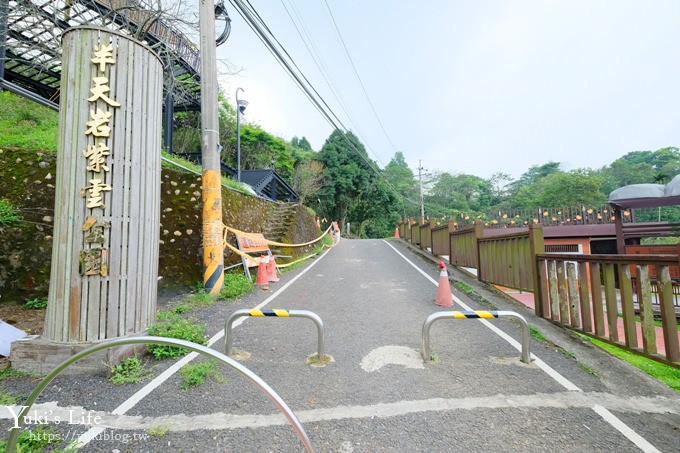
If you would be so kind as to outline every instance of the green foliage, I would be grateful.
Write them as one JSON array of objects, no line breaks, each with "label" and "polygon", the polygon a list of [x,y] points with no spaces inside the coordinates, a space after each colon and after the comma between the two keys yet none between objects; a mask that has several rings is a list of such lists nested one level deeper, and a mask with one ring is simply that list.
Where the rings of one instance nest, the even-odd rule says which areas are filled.
[{"label": "green foliage", "polygon": [[[60,443],[63,439],[62,435],[56,432],[51,428],[35,428],[37,429],[24,430],[18,437],[16,447],[16,452],[21,453],[39,453],[45,451],[45,448],[53,446]],[[6,452],[7,440],[0,440],[0,453]],[[54,452],[58,451],[50,447],[50,451]],[[60,451],[76,451],[69,448],[69,449]]]},{"label": "green foliage", "polygon": [[326,141],[320,152],[318,157],[324,166],[324,183],[319,195],[324,216],[333,219],[338,219],[340,227],[343,230],[350,209],[359,202],[363,194],[367,192],[374,180],[375,175],[366,162],[369,160],[364,147],[355,135],[350,132],[346,134],[336,128]]},{"label": "green foliage", "polygon": [[159,437],[163,436],[169,432],[169,428],[168,426],[158,425],[154,425],[147,430],[147,433],[151,436],[155,436]]},{"label": "green foliage", "polygon": [[[162,316],[166,319],[162,322],[153,325],[148,329],[149,335],[187,340],[198,344],[205,345],[207,341],[207,337],[205,334],[206,326],[194,324],[191,320],[183,319],[172,313],[167,312]],[[175,358],[181,357],[188,352],[185,348],[167,345],[155,344],[148,344],[147,349],[157,360],[161,360],[166,357]],[[159,319],[161,318],[159,313]]]},{"label": "green foliage", "polygon": [[680,392],[680,371],[676,368],[661,363],[623,349],[618,347],[584,335],[579,334],[582,338],[586,339],[611,354],[627,362],[643,371],[649,375],[673,388],[675,391]]},{"label": "green foliage", "polygon": [[0,388],[0,405],[14,405],[18,403],[20,399],[19,397],[12,395],[9,391]]},{"label": "green foliage", "polygon": [[213,297],[208,293],[206,292],[204,288],[201,288],[197,291],[187,296],[186,300],[189,305],[193,307],[203,307],[213,305],[214,301]]},{"label": "green foliage", "polygon": [[546,343],[549,342],[547,339],[537,327],[533,325],[530,325],[530,333],[532,337],[538,341]]},{"label": "green foliage", "polygon": [[458,281],[455,283],[455,287],[464,293],[468,295],[472,294],[474,292],[474,288],[470,285],[462,281]]},{"label": "green foliage", "polygon": [[9,226],[17,224],[21,221],[21,217],[17,208],[11,204],[8,200],[0,198],[0,227],[5,226]]},{"label": "green foliage", "polygon": [[3,90],[0,94],[0,103],[3,107],[0,111],[0,147],[21,148],[56,153],[58,132],[58,113],[46,107],[40,105],[30,100]]},{"label": "green foliage", "polygon": [[153,376],[153,372],[147,369],[146,364],[136,357],[130,357],[123,360],[121,364],[111,367],[111,372],[112,374],[109,381],[117,385],[132,383],[138,383]]},{"label": "green foliage", "polygon": [[[285,179],[290,179],[293,175],[295,164],[294,158],[290,152],[287,152],[286,144],[284,140],[270,134],[258,126],[246,124],[241,126],[241,169],[248,169],[272,168],[272,161],[275,170]],[[236,162],[236,156],[224,156],[223,150],[223,158],[229,157],[229,161]]]},{"label": "green foliage", "polygon": [[242,273],[225,273],[224,278],[224,286],[219,295],[218,298],[222,300],[234,300],[251,291],[254,286],[253,282]]},{"label": "green foliage", "polygon": [[182,387],[185,391],[191,387],[199,386],[204,383],[206,378],[212,377],[219,382],[223,382],[223,378],[217,367],[217,362],[213,359],[211,359],[206,361],[199,363],[184,366],[180,371],[180,374],[183,378]]},{"label": "green foliage", "polygon": [[45,296],[41,298],[36,298],[29,300],[27,300],[24,304],[24,308],[29,309],[44,309],[46,308],[48,304],[48,300]]}]

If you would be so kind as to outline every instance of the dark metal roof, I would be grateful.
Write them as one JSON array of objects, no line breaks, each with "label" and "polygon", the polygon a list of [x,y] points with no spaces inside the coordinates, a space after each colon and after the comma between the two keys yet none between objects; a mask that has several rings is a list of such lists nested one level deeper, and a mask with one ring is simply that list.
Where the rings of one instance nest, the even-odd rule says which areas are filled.
[{"label": "dark metal roof", "polygon": [[609,205],[623,209],[651,208],[658,207],[671,206],[680,205],[680,196],[667,196],[665,197],[655,197],[633,198],[609,201]]},{"label": "dark metal roof", "polygon": [[68,28],[83,25],[98,26],[127,33],[136,38],[147,43],[161,58],[165,66],[165,90],[173,93],[175,110],[200,110],[200,61],[198,48],[179,30],[162,19],[157,19],[159,12],[155,10],[144,0],[0,0],[10,8],[4,11],[0,6],[0,22],[6,21],[6,35],[1,27],[0,45],[5,52],[4,75],[0,74],[0,86],[28,97],[54,108],[59,102],[61,70],[61,34]]}]

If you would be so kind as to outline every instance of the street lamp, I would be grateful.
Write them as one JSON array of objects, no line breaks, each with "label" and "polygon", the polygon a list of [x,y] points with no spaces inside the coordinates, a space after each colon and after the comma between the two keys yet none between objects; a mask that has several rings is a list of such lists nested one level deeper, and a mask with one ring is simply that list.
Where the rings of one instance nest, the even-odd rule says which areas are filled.
[{"label": "street lamp", "polygon": [[248,106],[248,102],[244,100],[239,100],[238,95],[239,91],[245,91],[240,87],[236,89],[237,117],[237,178],[238,182],[241,182],[241,175],[240,152],[240,115],[245,112],[246,107]]}]

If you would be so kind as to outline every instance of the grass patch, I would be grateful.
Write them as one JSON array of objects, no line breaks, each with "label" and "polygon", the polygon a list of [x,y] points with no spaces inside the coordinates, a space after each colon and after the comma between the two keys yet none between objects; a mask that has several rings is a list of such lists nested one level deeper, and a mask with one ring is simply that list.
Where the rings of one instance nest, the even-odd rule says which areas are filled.
[{"label": "grass patch", "polygon": [[119,385],[133,383],[138,383],[150,378],[153,376],[153,372],[147,368],[146,363],[135,357],[130,357],[123,360],[121,364],[111,367],[112,376],[108,380],[114,384]]},{"label": "grass patch", "polygon": [[169,432],[169,427],[160,425],[156,425],[151,427],[147,430],[148,435],[155,436],[159,437],[163,436]]},{"label": "grass patch", "polygon": [[676,391],[680,393],[680,370],[671,366],[667,365],[631,352],[610,344],[581,334],[578,335],[611,354],[631,364],[656,379],[664,383]]},{"label": "grass patch", "polygon": [[[52,453],[61,452],[74,452],[77,450],[71,446],[64,449],[55,449],[56,445],[61,443],[64,439],[62,435],[56,432],[51,428],[35,428],[37,429],[26,430],[22,431],[17,440],[16,448],[16,452],[23,453],[37,453],[44,452],[47,447]],[[0,440],[0,452],[6,452],[7,440]]]},{"label": "grass patch", "polygon": [[474,292],[474,288],[470,285],[462,281],[458,281],[455,283],[455,287],[467,295],[469,295],[473,293]]},{"label": "grass patch", "polygon": [[226,273],[224,276],[224,286],[219,295],[218,298],[222,300],[234,300],[251,291],[254,286],[252,280],[247,278],[243,273]]},{"label": "grass patch", "polygon": [[538,341],[546,343],[550,342],[549,341],[536,326],[532,325],[530,325],[530,333],[532,337]]},{"label": "grass patch", "polygon": [[14,225],[20,222],[22,218],[17,207],[16,207],[7,200],[0,198],[0,226],[9,226]]},{"label": "grass patch", "polygon": [[206,378],[212,378],[219,382],[223,382],[224,380],[217,367],[217,362],[213,359],[212,359],[199,363],[184,366],[179,372],[183,379],[182,383],[182,387],[185,391],[191,387],[198,386],[204,383]]},{"label": "grass patch", "polygon": [[58,133],[58,113],[33,101],[4,90],[0,95],[0,103],[3,107],[0,111],[0,128],[3,132],[0,136],[0,147],[28,149],[39,151],[48,151],[52,154],[56,154]]},{"label": "grass patch", "polygon": [[48,301],[47,297],[42,297],[44,298],[37,298],[29,300],[28,300],[24,303],[23,307],[27,309],[44,309],[48,306]]},{"label": "grass patch", "polygon": [[18,403],[20,398],[11,394],[10,392],[4,389],[0,389],[0,405],[14,405]]},{"label": "grass patch", "polygon": [[[202,174],[202,167],[195,162],[183,158],[166,152],[165,150],[161,150],[161,155],[168,160],[188,169],[198,174]],[[224,186],[246,195],[253,195],[243,184],[233,179],[223,176],[221,178],[221,184]],[[161,162],[162,167],[177,169],[177,167],[171,163],[163,160]]]},{"label": "grass patch", "polygon": [[186,297],[186,301],[190,306],[195,307],[204,307],[212,305],[214,301],[213,297],[202,288],[197,291],[193,293]]},{"label": "grass patch", "polygon": [[[149,335],[186,340],[202,345],[207,344],[207,337],[205,333],[206,327],[192,322],[192,320],[182,319],[177,315],[171,312],[163,312],[163,316],[160,312],[158,318],[163,318],[162,322],[152,325],[148,330]],[[157,360],[161,360],[167,357],[174,358],[178,358],[186,354],[189,351],[185,348],[175,346],[158,344],[148,344],[147,349]]]},{"label": "grass patch", "polygon": [[36,373],[29,373],[9,368],[4,370],[0,371],[0,382],[8,379],[19,378],[38,378],[41,376]]}]

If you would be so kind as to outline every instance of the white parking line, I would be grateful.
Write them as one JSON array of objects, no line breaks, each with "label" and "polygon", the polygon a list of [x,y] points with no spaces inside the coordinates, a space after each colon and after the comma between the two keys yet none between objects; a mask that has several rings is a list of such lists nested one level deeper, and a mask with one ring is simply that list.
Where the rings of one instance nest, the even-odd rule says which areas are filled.
[{"label": "white parking line", "polygon": [[[597,405],[590,407],[608,423],[620,432],[640,449],[646,452],[659,452],[654,446],[604,407]],[[540,368],[561,385],[568,390],[576,392],[583,392],[580,388],[567,379],[536,356],[532,354],[536,364]],[[516,341],[486,320],[479,320],[486,326],[507,341],[518,350],[521,350],[521,345]],[[438,286],[438,282],[412,262],[387,241],[383,241],[401,257],[436,286]],[[454,295],[452,295],[453,300],[465,310],[471,311],[472,309]]]},{"label": "white parking line", "polygon": [[[176,373],[184,366],[200,355],[196,352],[192,352],[174,364],[138,391],[112,411],[112,415],[122,415],[131,409],[155,389]],[[269,297],[255,307],[255,309],[259,309],[267,305],[277,297],[298,279],[301,277],[323,259],[330,250],[329,249],[296,276],[280,288]],[[104,431],[106,428],[96,426],[91,428],[80,436],[76,441],[78,448],[82,448]],[[220,329],[208,342],[208,346],[211,346],[218,341],[224,336],[224,329]],[[241,318],[233,323],[232,327],[235,328],[248,318]]]}]

